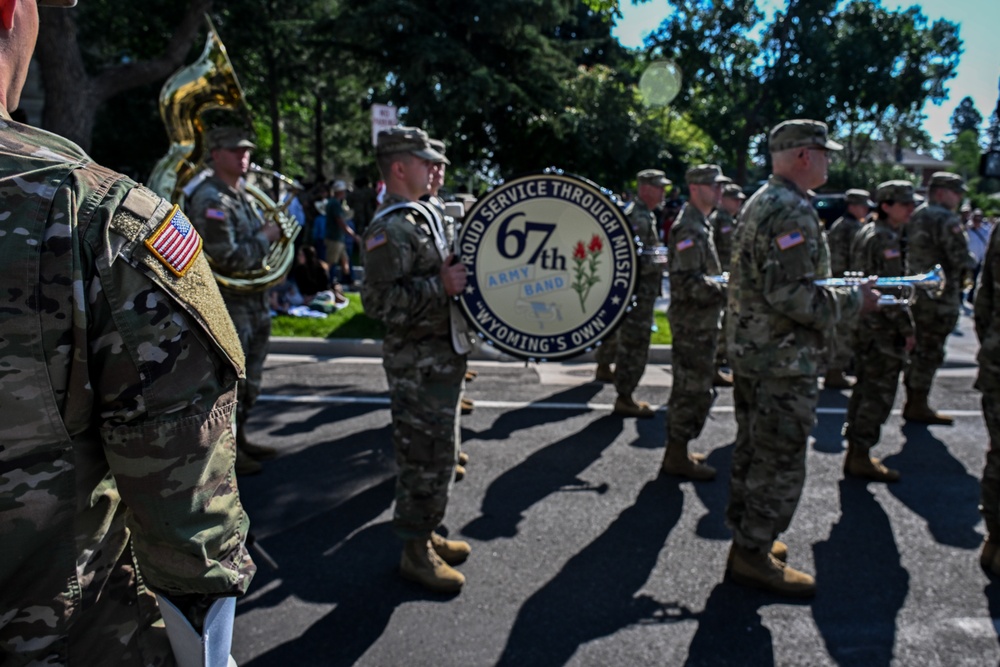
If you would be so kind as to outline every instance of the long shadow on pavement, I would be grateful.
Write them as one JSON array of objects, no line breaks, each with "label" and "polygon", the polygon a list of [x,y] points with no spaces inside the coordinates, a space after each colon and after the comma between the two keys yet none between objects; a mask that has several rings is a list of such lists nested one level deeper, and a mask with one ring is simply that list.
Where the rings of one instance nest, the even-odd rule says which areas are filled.
[{"label": "long shadow on pavement", "polygon": [[[502,411],[488,429],[479,432],[463,429],[463,439],[474,438],[481,440],[504,440],[510,437],[514,432],[543,424],[548,424],[554,421],[552,409],[540,410],[533,406],[527,406],[522,408]],[[592,382],[584,385],[575,386],[534,402],[538,403],[587,403],[603,389],[604,384]],[[578,411],[567,411],[573,413],[586,412],[586,408]]]},{"label": "long shadow on pavement", "polygon": [[517,533],[518,525],[529,508],[549,495],[565,489],[578,490],[590,490],[601,493],[607,490],[607,484],[593,487],[578,477],[579,473],[588,468],[623,431],[623,419],[610,414],[587,424],[583,432],[570,435],[533,453],[520,463],[506,471],[491,483],[484,496],[480,516],[461,529],[462,533],[475,539],[486,541],[502,537],[514,537]]},{"label": "long shadow on pavement", "polygon": [[[393,501],[394,479],[388,479],[323,514],[316,516],[271,540],[269,547],[276,560],[287,566],[276,572],[262,568],[254,587],[264,587],[280,578],[279,584],[259,597],[238,604],[238,613],[243,614],[262,609],[275,609],[291,598],[315,604],[336,605],[332,610],[295,637],[250,660],[239,662],[246,667],[285,667],[289,665],[334,667],[352,665],[380,638],[397,606],[415,600],[428,601],[428,594],[400,579],[396,574],[400,548],[388,521],[358,529],[385,511]],[[238,618],[234,646],[240,646],[240,624]]]},{"label": "long shadow on pavement", "polygon": [[693,488],[701,501],[705,505],[707,512],[699,518],[696,528],[696,533],[699,537],[716,540],[731,540],[732,534],[725,522],[725,511],[728,503],[732,456],[734,443],[730,443],[724,446],[713,449],[708,455],[705,462],[718,470],[714,481],[706,483],[693,482]]},{"label": "long shadow on pavement", "polygon": [[968,473],[962,463],[953,457],[943,442],[937,439],[925,426],[906,423],[901,430],[906,440],[902,452],[885,458],[884,462],[887,466],[901,470],[901,481],[888,486],[890,492],[908,507],[926,520],[931,534],[938,543],[973,550],[981,545],[982,536],[975,530],[981,518],[977,510],[980,490],[979,480]]},{"label": "long shadow on pavement", "polygon": [[522,605],[497,665],[524,667],[535,665],[553,666],[565,664],[581,645],[594,639],[610,635],[637,623],[672,622],[690,618],[690,612],[674,603],[660,602],[647,595],[636,595],[646,582],[670,533],[680,518],[683,507],[683,495],[676,481],[658,478],[647,483],[639,493],[634,504],[622,511],[603,533],[569,560],[559,573],[537,591]]},{"label": "long shadow on pavement", "polygon": [[769,667],[775,665],[772,636],[769,630],[763,625],[759,610],[762,605],[780,601],[777,598],[733,584],[727,580],[714,588],[703,611],[695,615],[698,622],[698,627],[689,649],[685,667],[727,667],[738,665],[757,667]]},{"label": "long shadow on pavement", "polygon": [[909,585],[909,574],[902,566],[899,552],[888,517],[863,480],[852,478],[840,480],[841,518],[832,528],[828,540],[814,545],[818,594],[812,605],[814,619],[827,647],[830,656],[840,665],[875,667],[892,664],[896,627],[896,618],[906,599]]}]

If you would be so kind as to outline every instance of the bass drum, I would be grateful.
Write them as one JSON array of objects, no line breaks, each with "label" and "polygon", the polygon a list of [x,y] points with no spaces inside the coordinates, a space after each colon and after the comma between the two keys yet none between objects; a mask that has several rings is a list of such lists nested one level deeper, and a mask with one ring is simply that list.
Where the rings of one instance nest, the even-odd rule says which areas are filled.
[{"label": "bass drum", "polygon": [[477,201],[464,220],[456,240],[457,254],[469,271],[467,288],[459,298],[464,314],[483,339],[512,356],[541,361],[571,358],[588,350],[613,331],[631,305],[637,273],[636,249],[632,230],[616,198],[590,181],[556,171],[523,176],[502,184]]}]

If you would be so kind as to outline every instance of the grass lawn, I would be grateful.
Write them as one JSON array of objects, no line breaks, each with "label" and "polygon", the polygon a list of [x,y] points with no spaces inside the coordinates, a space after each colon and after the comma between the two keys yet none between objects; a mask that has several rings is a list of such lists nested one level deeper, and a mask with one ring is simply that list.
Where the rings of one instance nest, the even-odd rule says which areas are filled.
[{"label": "grass lawn", "polygon": [[[349,305],[343,309],[328,315],[325,319],[303,318],[280,315],[273,318],[271,336],[282,337],[301,337],[363,339],[381,339],[384,334],[384,326],[379,322],[365,315],[359,293],[348,293]],[[651,342],[655,345],[670,345],[672,340],[670,327],[665,314],[657,309],[655,313],[655,323],[657,330],[651,334]]]}]

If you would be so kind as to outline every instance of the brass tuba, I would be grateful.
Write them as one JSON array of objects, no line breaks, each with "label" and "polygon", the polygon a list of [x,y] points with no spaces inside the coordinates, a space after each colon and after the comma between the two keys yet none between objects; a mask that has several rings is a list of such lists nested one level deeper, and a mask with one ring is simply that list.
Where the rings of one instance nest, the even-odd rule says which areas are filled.
[{"label": "brass tuba", "polygon": [[[159,100],[160,112],[171,143],[167,154],[159,160],[150,177],[148,187],[169,200],[182,206],[186,188],[206,172],[206,152],[203,143],[205,128],[201,114],[211,109],[228,109],[240,114],[246,127],[252,127],[252,119],[240,85],[225,48],[207,14],[208,34],[204,50],[196,61],[174,73],[166,82],[161,90]],[[281,281],[291,266],[295,252],[293,242],[300,230],[298,223],[285,212],[290,199],[282,206],[273,201],[261,188],[248,183],[246,189],[254,206],[266,221],[275,221],[282,231],[282,237],[273,243],[261,267],[252,271],[231,275],[222,274],[213,264],[213,271],[218,283],[230,290],[240,292],[260,292]],[[303,187],[288,177],[253,165],[251,172],[264,174],[298,188]]]}]

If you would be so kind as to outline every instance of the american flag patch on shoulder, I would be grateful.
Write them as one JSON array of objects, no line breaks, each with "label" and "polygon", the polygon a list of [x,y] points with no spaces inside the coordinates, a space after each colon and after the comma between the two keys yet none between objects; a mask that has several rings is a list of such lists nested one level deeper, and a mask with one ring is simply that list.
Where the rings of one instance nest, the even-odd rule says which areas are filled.
[{"label": "american flag patch on shoulder", "polygon": [[694,241],[691,239],[686,239],[679,242],[676,247],[678,251],[683,251],[690,248],[694,245]]},{"label": "american flag patch on shoulder", "polygon": [[205,218],[218,221],[223,221],[226,219],[226,215],[225,211],[221,209],[211,208],[207,208],[205,212]]},{"label": "american flag patch on shoulder", "polygon": [[891,248],[884,250],[884,258],[891,259],[900,257],[900,250]]},{"label": "american flag patch on shoulder", "polygon": [[385,232],[378,232],[366,241],[366,251],[370,251],[387,243],[387,237]]},{"label": "american flag patch on shoulder", "polygon": [[805,240],[800,230],[795,230],[776,238],[776,243],[781,250],[783,251],[796,246],[805,242]]},{"label": "american flag patch on shoulder", "polygon": [[144,242],[146,246],[156,258],[160,261],[172,272],[179,277],[183,276],[192,265],[202,249],[202,239],[191,223],[180,210],[178,206],[174,205],[162,224]]}]

